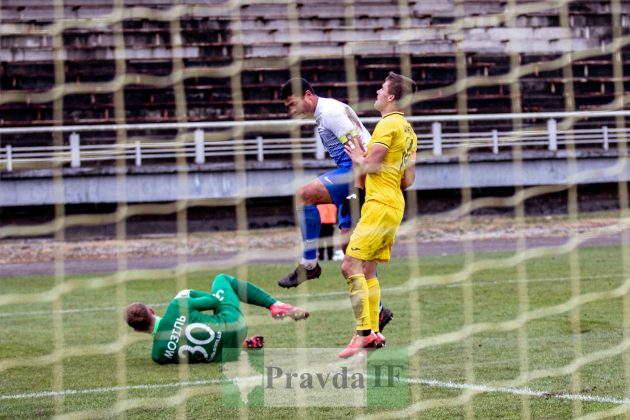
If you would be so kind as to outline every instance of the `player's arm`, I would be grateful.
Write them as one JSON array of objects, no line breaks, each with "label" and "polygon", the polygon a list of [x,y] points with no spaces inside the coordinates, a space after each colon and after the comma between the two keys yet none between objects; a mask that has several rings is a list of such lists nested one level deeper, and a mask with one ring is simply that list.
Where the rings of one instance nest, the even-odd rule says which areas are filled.
[{"label": "player's arm", "polygon": [[190,297],[193,298],[197,298],[212,297],[213,295],[208,292],[196,290],[191,290]]},{"label": "player's arm", "polygon": [[375,143],[372,145],[371,152],[365,158],[362,165],[363,170],[367,174],[375,173],[379,171],[381,167],[381,164],[389,150],[389,147],[383,144],[379,143]]},{"label": "player's arm", "polygon": [[416,176],[415,166],[416,158],[416,152],[413,152],[405,168],[403,176],[401,180],[401,190],[405,190],[409,187],[414,184]]},{"label": "player's arm", "polygon": [[208,294],[208,296],[199,297],[195,298],[192,297],[188,298],[188,307],[195,310],[202,311],[213,310],[217,308],[220,304],[220,300],[216,297],[212,295]]},{"label": "player's arm", "polygon": [[401,190],[405,190],[409,187],[414,184],[415,180],[416,171],[415,170],[415,160],[411,160],[405,169],[404,174],[401,180]]},{"label": "player's arm", "polygon": [[334,133],[340,143],[345,144],[351,140],[356,140],[364,151],[370,138],[362,138],[361,133],[357,131],[359,122],[353,123],[347,114],[342,112],[327,112],[325,119],[325,128]]},{"label": "player's arm", "polygon": [[176,298],[187,298],[187,306],[192,309],[195,309],[199,311],[203,311],[216,309],[221,301],[218,298],[211,294],[207,292],[195,290],[186,289],[181,291],[177,294]]},{"label": "player's arm", "polygon": [[365,188],[365,174],[360,174],[360,173],[355,176],[354,185],[357,189],[364,190]]},{"label": "player's arm", "polygon": [[210,293],[203,291],[196,290],[190,289],[183,289],[174,297],[176,298],[185,297],[189,297],[196,298],[212,296]]},{"label": "player's arm", "polygon": [[351,147],[348,143],[345,147],[346,153],[351,157],[353,164],[361,175],[379,172],[382,163],[389,149],[386,145],[379,143],[374,143],[369,154],[366,154],[357,147]]},{"label": "player's arm", "polygon": [[371,145],[369,153],[365,153],[357,146],[356,142],[349,142],[344,146],[346,152],[353,161],[353,165],[356,165],[361,174],[370,174],[378,172],[384,159],[388,152],[396,133],[396,127],[382,121],[377,124],[374,130],[370,143]]},{"label": "player's arm", "polygon": [[[341,141],[344,145],[349,147],[352,149],[358,148],[365,156],[366,152],[366,149],[360,135],[352,135],[348,134],[348,136],[345,141]],[[353,164],[354,187],[363,190],[365,187],[365,173],[362,173],[359,167],[355,168]]]}]

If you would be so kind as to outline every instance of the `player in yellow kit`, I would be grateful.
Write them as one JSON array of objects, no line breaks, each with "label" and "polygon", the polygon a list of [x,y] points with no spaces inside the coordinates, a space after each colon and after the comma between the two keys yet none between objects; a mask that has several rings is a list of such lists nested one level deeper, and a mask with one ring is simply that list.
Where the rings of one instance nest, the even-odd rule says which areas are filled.
[{"label": "player in yellow kit", "polygon": [[388,262],[396,233],[402,221],[405,205],[403,190],[412,185],[415,180],[415,157],[417,146],[417,136],[402,112],[401,99],[415,92],[415,83],[409,78],[390,72],[382,86],[378,91],[374,107],[381,113],[382,119],[375,128],[366,153],[362,152],[360,147],[354,147],[350,144],[345,146],[346,153],[352,158],[354,169],[365,175],[366,198],[361,213],[361,217],[351,237],[342,265],[341,271],[349,286],[351,301],[356,322],[356,333],[347,347],[338,355],[343,358],[350,357],[363,348],[384,346],[385,338],[379,331],[378,318],[380,295],[380,288],[376,273],[377,263]]}]

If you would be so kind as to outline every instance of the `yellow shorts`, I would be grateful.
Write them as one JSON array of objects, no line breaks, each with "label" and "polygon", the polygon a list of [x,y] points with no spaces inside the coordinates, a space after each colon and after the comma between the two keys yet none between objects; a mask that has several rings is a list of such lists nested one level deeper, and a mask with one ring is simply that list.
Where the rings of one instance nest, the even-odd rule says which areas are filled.
[{"label": "yellow shorts", "polygon": [[396,233],[402,221],[404,211],[373,200],[369,200],[363,205],[360,219],[351,236],[346,252],[347,255],[364,261],[387,262],[390,260],[391,251],[394,241]]}]

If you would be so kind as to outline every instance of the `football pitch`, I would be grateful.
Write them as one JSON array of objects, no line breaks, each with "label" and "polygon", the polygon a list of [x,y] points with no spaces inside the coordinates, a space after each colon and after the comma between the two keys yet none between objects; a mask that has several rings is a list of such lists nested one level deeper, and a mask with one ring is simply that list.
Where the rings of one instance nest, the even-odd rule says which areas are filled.
[{"label": "football pitch", "polygon": [[159,316],[180,288],[209,290],[212,278],[222,271],[253,282],[283,301],[304,307],[312,313],[306,322],[274,321],[265,309],[244,305],[251,335],[264,335],[266,348],[343,348],[351,338],[353,322],[346,286],[339,272],[339,262],[324,262],[322,277],[291,290],[280,289],[275,281],[292,268],[288,265],[248,265],[212,271],[134,271],[123,274],[83,275],[63,278],[47,277],[1,278],[0,315],[4,323],[0,351],[0,418],[72,417],[83,418],[126,416],[133,418],[236,418],[240,416],[272,419],[382,417],[465,418],[540,418],[553,419],[621,413],[630,406],[627,389],[630,366],[628,355],[630,325],[628,294],[630,269],[622,246],[585,247],[568,254],[543,256],[518,262],[513,253],[501,253],[398,259],[379,268],[383,303],[394,311],[395,319],[384,329],[388,348],[406,349],[409,363],[405,383],[406,402],[403,406],[327,407],[305,407],[229,406],[222,396],[227,380],[220,365],[160,366],[150,360],[151,337],[132,333],[122,319],[122,307],[133,300],[153,304]]}]

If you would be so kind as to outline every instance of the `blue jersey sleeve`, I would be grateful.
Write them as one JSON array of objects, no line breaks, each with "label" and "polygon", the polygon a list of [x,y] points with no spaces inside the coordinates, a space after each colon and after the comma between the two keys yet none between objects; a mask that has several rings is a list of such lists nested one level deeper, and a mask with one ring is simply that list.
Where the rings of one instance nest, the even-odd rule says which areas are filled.
[{"label": "blue jersey sleeve", "polygon": [[352,161],[346,153],[345,154],[344,146],[333,132],[323,127],[319,127],[318,131],[323,145],[331,157],[339,168],[348,168],[352,167]]}]

